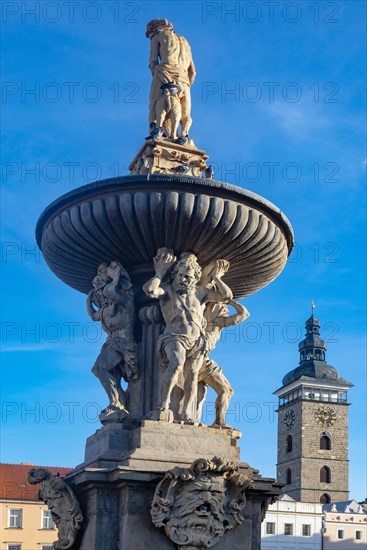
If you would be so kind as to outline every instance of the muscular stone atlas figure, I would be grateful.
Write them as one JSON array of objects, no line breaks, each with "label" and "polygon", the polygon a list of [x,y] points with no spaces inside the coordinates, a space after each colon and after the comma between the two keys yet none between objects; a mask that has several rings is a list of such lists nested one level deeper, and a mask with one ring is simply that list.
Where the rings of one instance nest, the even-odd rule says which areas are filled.
[{"label": "muscular stone atlas figure", "polygon": [[230,400],[233,394],[233,390],[222,369],[214,360],[209,358],[209,354],[214,348],[224,328],[243,322],[250,315],[247,308],[231,299],[228,304],[234,308],[236,313],[229,316],[227,304],[221,303],[209,303],[206,308],[204,314],[207,323],[206,330],[208,350],[199,373],[197,420],[199,423],[205,399],[208,385],[218,394],[215,405],[216,417],[212,427],[222,427],[231,428],[226,424],[225,419]]},{"label": "muscular stone atlas figure", "polygon": [[154,263],[156,275],[142,287],[145,292],[150,298],[158,298],[165,324],[164,333],[159,337],[157,349],[161,366],[165,369],[162,382],[160,410],[168,411],[172,392],[180,377],[183,373],[184,404],[182,409],[184,421],[195,422],[196,418],[196,412],[198,376],[207,349],[207,342],[205,330],[204,309],[207,302],[227,302],[232,299],[232,293],[230,289],[221,279],[228,268],[228,262],[218,259],[212,272],[212,282],[210,288],[198,285],[202,272],[195,255],[190,253],[182,254],[178,262],[172,250],[164,248],[158,250]]},{"label": "muscular stone atlas figure", "polygon": [[108,266],[104,263],[99,266],[97,275],[93,280],[93,288],[89,293],[87,299],[87,312],[94,321],[101,321],[102,327],[108,336],[92,369],[93,374],[99,379],[107,394],[110,402],[107,408],[102,411],[103,418],[120,421],[127,415],[125,393],[121,386],[121,379],[134,382],[138,379],[137,362],[137,348],[133,334],[135,315],[134,295],[129,275],[119,262],[115,261]]}]

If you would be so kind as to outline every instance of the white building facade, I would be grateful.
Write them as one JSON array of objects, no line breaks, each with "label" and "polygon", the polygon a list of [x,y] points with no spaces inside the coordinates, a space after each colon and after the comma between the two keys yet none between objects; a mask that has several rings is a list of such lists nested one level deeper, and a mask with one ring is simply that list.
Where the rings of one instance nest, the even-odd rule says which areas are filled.
[{"label": "white building facade", "polygon": [[322,504],[316,503],[298,502],[284,493],[276,503],[270,505],[262,525],[262,550],[322,550]]}]

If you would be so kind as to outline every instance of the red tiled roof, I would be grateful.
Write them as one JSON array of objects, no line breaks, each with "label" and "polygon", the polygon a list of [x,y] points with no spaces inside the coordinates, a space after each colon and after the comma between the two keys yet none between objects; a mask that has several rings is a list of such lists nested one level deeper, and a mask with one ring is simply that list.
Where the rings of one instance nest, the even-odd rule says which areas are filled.
[{"label": "red tiled roof", "polygon": [[31,464],[4,464],[0,464],[0,499],[7,499],[38,501],[39,484],[35,485],[28,484],[27,477],[28,471],[32,468],[38,468],[42,467],[48,469],[53,475],[59,473],[61,477],[65,477],[68,473],[72,471],[72,468],[40,466],[38,466]]}]

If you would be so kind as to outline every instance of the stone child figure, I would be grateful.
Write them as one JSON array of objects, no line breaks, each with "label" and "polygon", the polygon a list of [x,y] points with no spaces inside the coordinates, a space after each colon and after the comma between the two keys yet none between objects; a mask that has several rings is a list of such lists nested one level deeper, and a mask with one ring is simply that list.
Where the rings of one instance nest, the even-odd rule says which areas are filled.
[{"label": "stone child figure", "polygon": [[207,390],[207,386],[212,387],[217,394],[217,398],[215,403],[216,417],[212,427],[230,428],[225,421],[226,412],[227,412],[230,400],[233,394],[233,390],[229,382],[222,371],[222,369],[214,360],[209,358],[209,353],[214,349],[217,342],[223,329],[240,323],[247,319],[250,315],[246,307],[232,300],[227,303],[234,308],[236,313],[229,317],[227,304],[221,303],[209,303],[206,308],[204,314],[207,323],[206,330],[206,334],[208,345],[208,351],[201,368],[199,372],[197,422],[199,422],[201,416],[203,404],[205,400]]},{"label": "stone child figure", "polygon": [[159,338],[157,348],[160,364],[165,370],[162,381],[160,410],[168,412],[167,418],[161,414],[161,419],[172,420],[174,415],[169,413],[169,408],[172,392],[180,377],[183,377],[184,402],[182,407],[183,419],[188,422],[195,422],[197,396],[198,374],[207,349],[204,314],[205,304],[209,302],[225,302],[232,299],[232,293],[229,288],[221,279],[228,268],[228,263],[224,260],[218,260],[212,274],[213,280],[215,285],[210,288],[198,285],[202,272],[195,255],[188,253],[182,254],[178,262],[172,250],[165,248],[160,248],[154,260],[156,275],[142,287],[149,297],[158,299],[165,324],[164,332]]},{"label": "stone child figure", "polygon": [[136,382],[138,378],[137,361],[137,348],[133,333],[135,314],[134,294],[129,275],[119,262],[113,260],[108,267],[103,263],[98,269],[97,275],[93,280],[93,288],[89,293],[87,299],[87,312],[94,321],[101,321],[102,328],[108,336],[94,365],[92,371],[100,381],[106,392],[110,402],[107,408],[103,410],[100,418],[102,422],[113,421],[122,421],[127,415],[125,393],[121,386],[121,378],[128,382]]},{"label": "stone child figure", "polygon": [[157,124],[156,132],[164,132],[168,138],[175,140],[178,136],[178,129],[181,118],[181,104],[178,95],[182,89],[175,84],[170,83],[160,86],[164,93],[157,99],[156,106],[156,126]]},{"label": "stone child figure", "polygon": [[196,73],[189,44],[183,36],[178,35],[174,32],[172,24],[165,19],[155,19],[148,23],[146,33],[146,37],[150,38],[150,60],[149,65],[152,75],[152,81],[150,93],[149,127],[150,131],[157,126],[156,113],[156,105],[157,101],[164,93],[161,88],[162,84],[172,83],[180,86],[181,90],[179,95],[181,106],[181,136],[187,136],[192,122],[190,114],[191,108],[191,103],[190,88],[195,79]]}]

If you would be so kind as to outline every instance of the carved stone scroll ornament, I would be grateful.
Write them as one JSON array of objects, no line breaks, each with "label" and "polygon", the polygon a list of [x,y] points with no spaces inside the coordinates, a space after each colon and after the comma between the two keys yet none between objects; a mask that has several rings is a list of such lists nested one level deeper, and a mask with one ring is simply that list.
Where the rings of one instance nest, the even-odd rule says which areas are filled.
[{"label": "carved stone scroll ornament", "polygon": [[223,458],[215,457],[211,460],[198,459],[188,468],[176,467],[169,471],[157,486],[151,507],[151,515],[153,523],[156,527],[163,527],[168,538],[178,546],[179,550],[207,549],[212,547],[222,538],[226,531],[233,529],[243,521],[241,513],[246,503],[246,490],[252,484],[252,480],[246,476],[238,472],[238,466]]},{"label": "carved stone scroll ornament", "polygon": [[58,540],[53,543],[54,550],[67,550],[72,549],[83,523],[83,516],[78,502],[73,492],[67,483],[61,478],[52,474],[47,469],[41,468],[28,470],[28,482],[33,485],[40,484],[40,497],[48,507],[51,512],[52,519],[58,530]]}]

